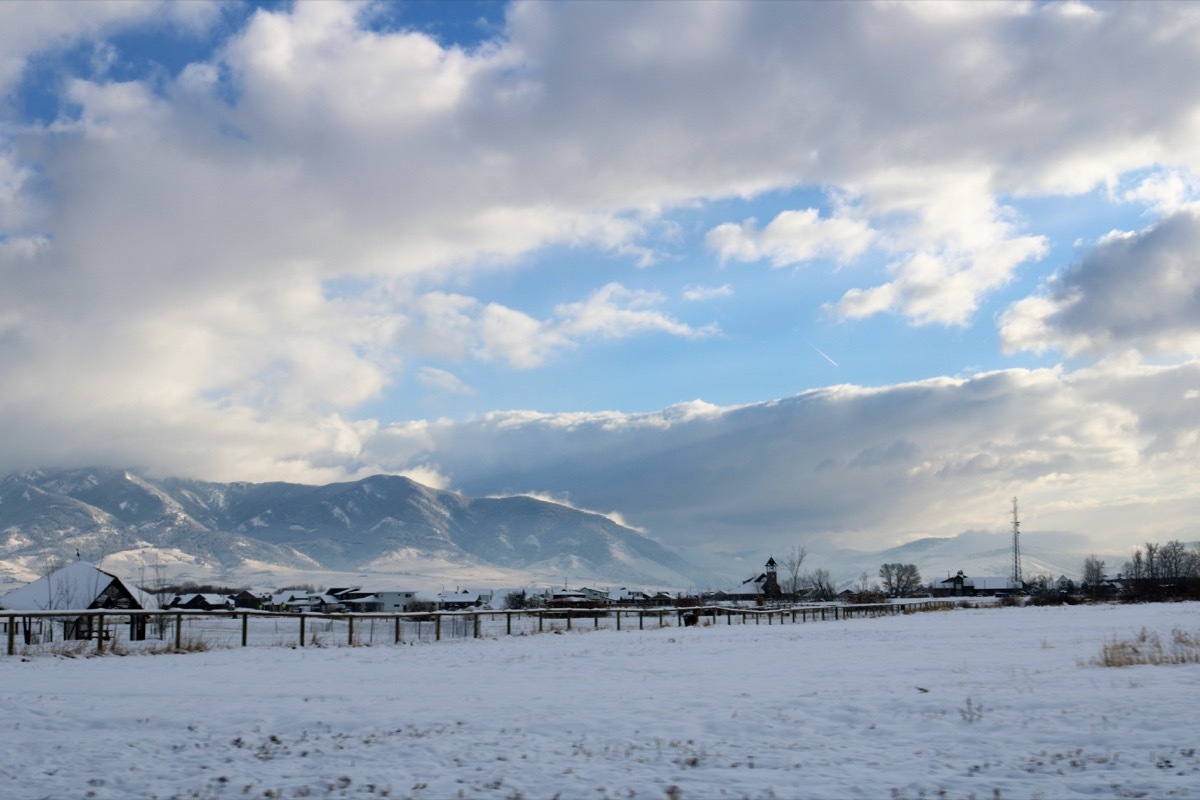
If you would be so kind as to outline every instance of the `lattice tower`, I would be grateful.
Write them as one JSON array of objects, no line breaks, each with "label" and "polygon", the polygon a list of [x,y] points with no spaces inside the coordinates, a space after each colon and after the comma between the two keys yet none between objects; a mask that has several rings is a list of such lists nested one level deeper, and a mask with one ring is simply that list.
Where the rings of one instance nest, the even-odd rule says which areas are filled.
[{"label": "lattice tower", "polygon": [[1012,581],[1015,583],[1022,583],[1022,573],[1020,549],[1018,507],[1018,501],[1017,497],[1012,497],[1012,529],[1013,533],[1012,552],[1013,561],[1012,564]]}]

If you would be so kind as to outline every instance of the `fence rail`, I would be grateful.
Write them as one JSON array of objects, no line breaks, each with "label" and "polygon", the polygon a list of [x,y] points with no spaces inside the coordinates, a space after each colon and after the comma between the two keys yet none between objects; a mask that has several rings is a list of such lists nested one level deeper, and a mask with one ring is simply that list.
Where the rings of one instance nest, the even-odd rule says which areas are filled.
[{"label": "fence rail", "polygon": [[696,625],[791,624],[947,609],[955,605],[947,599],[876,604],[796,606],[768,609],[719,606],[652,608],[559,608],[515,611],[479,610],[420,613],[309,613],[252,611],[106,610],[21,612],[0,610],[0,621],[8,655],[65,652],[181,651],[216,647],[281,646],[289,647],[381,645],[585,630],[635,630]]}]

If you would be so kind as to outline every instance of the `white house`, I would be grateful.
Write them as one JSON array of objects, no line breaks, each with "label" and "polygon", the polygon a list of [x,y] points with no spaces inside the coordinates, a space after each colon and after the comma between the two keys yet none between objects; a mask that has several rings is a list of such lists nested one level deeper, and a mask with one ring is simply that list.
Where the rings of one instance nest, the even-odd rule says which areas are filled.
[{"label": "white house", "polygon": [[969,577],[960,571],[954,576],[950,577],[938,583],[936,594],[947,596],[1002,595],[1021,591],[1025,588],[1020,582],[1016,582],[1004,577],[991,576]]}]

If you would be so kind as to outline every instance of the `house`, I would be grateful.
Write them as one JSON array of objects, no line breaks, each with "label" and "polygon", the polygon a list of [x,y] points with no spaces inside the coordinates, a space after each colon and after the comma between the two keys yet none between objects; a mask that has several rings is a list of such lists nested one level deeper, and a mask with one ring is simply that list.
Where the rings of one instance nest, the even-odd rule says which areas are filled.
[{"label": "house", "polygon": [[[156,609],[158,605],[154,597],[120,578],[80,559],[23,587],[15,589],[0,597],[0,609],[11,611],[80,611],[98,609],[124,609],[133,610]],[[64,639],[90,639],[94,636],[92,615],[81,615],[64,621]],[[145,617],[138,617],[131,620],[130,638],[139,640],[145,638]]]},{"label": "house", "polygon": [[342,610],[357,613],[366,613],[379,611],[379,600],[373,592],[366,591],[356,585],[351,587],[331,587],[326,590],[324,597],[326,610]]},{"label": "house", "polygon": [[585,599],[591,602],[608,605],[613,602],[609,592],[604,590],[594,589],[586,587],[582,587],[579,591],[584,595]]},{"label": "house", "polygon": [[207,611],[220,610],[231,610],[236,607],[233,597],[223,595],[207,593],[191,593],[193,594],[176,595],[166,608],[173,609]]},{"label": "house", "polygon": [[609,599],[612,603],[622,605],[648,605],[651,597],[646,592],[639,590],[633,590],[624,587],[609,592]]},{"label": "house", "polygon": [[437,606],[439,610],[462,610],[481,607],[490,603],[492,595],[486,592],[471,592],[467,590],[453,593],[442,593],[438,595]]},{"label": "house", "polygon": [[782,590],[778,583],[777,576],[777,565],[772,556],[766,564],[764,572],[748,579],[735,589],[729,592],[719,592],[715,595],[716,599],[723,601],[742,602],[746,601],[759,603],[769,600],[778,600],[782,598]]},{"label": "house", "polygon": [[590,603],[584,593],[580,591],[563,588],[554,590],[551,593],[547,603],[550,607],[562,607]]},{"label": "house", "polygon": [[417,591],[409,589],[390,588],[392,589],[377,590],[374,595],[378,603],[378,610],[388,612],[405,612],[413,610],[415,604],[423,602]]},{"label": "house", "polygon": [[998,596],[1011,594],[1024,590],[1024,585],[1019,582],[1015,582],[1003,577],[989,576],[972,578],[967,576],[961,570],[956,574],[938,583],[933,592],[935,596]]},{"label": "house", "polygon": [[265,608],[270,598],[270,592],[256,592],[248,589],[244,589],[231,597],[235,607],[241,609],[261,609]]},{"label": "house", "polygon": [[293,589],[275,593],[271,597],[268,602],[268,610],[277,611],[319,611],[324,606],[320,596],[303,589]]}]

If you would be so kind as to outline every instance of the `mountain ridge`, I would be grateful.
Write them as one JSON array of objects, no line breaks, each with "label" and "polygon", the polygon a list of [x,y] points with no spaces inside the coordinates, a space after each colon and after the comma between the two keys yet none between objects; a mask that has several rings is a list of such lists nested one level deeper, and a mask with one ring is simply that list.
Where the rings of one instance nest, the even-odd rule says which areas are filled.
[{"label": "mountain ridge", "polygon": [[402,574],[406,561],[515,573],[524,571],[560,577],[566,569],[572,577],[661,587],[693,585],[703,575],[678,554],[645,535],[598,514],[526,496],[473,498],[423,485],[402,476],[377,474],[355,481],[316,485],[284,483],[217,483],[184,478],[151,479],[133,470],[95,468],[30,471],[0,479],[0,584],[25,580],[38,562],[78,553],[97,562],[117,555],[149,567],[148,561],[170,551],[172,564],[189,563],[212,578],[235,577],[253,568],[261,572],[323,571],[333,573]]}]

